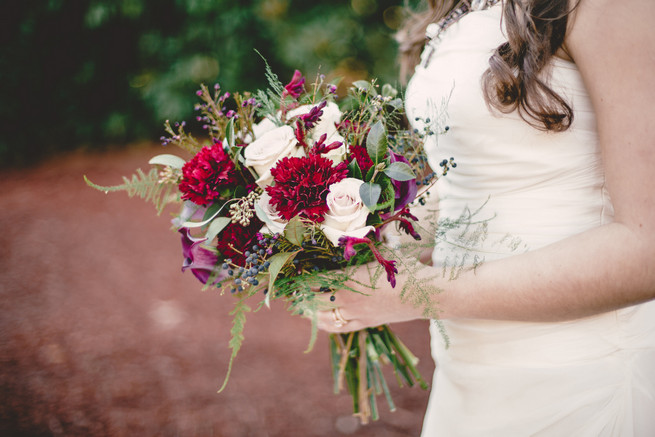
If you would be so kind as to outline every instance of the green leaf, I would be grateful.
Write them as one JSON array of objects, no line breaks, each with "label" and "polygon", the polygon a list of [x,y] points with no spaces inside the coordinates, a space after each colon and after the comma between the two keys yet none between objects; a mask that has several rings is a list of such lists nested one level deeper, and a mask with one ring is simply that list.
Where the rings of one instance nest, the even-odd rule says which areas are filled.
[{"label": "green leaf", "polygon": [[206,234],[207,242],[211,242],[231,221],[231,219],[226,217],[216,217],[210,224],[207,230]]},{"label": "green leaf", "polygon": [[299,251],[293,252],[281,252],[271,256],[268,260],[270,264],[268,272],[269,272],[269,279],[267,297],[267,301],[274,288],[274,283],[279,273],[287,263],[293,260],[293,259]]},{"label": "green leaf", "polygon": [[354,158],[348,165],[349,172],[349,176],[353,178],[360,179],[361,181],[362,177],[362,173],[360,168],[356,160]]},{"label": "green leaf", "polygon": [[401,162],[394,162],[389,165],[383,172],[392,179],[399,181],[406,181],[417,178],[411,168],[407,163]]},{"label": "green leaf", "polygon": [[381,121],[378,121],[372,125],[366,140],[366,146],[369,156],[374,163],[376,165],[383,160],[388,148],[387,139],[387,131],[384,125]]},{"label": "green leaf", "polygon": [[382,87],[381,93],[383,97],[389,97],[394,98],[397,96],[398,92],[394,87],[389,84],[384,84]]},{"label": "green leaf", "polygon": [[382,189],[379,184],[371,183],[365,183],[360,186],[359,193],[365,205],[371,210],[375,210],[375,207],[381,194]]},{"label": "green leaf", "polygon": [[265,224],[270,227],[273,223],[272,221],[257,202],[256,204],[255,202],[254,207],[257,218]]},{"label": "green leaf", "polygon": [[292,218],[286,226],[284,231],[284,235],[287,240],[293,244],[300,247],[304,239],[304,235],[306,228],[301,219],[297,216]]},{"label": "green leaf", "polygon": [[231,338],[229,342],[229,346],[232,351],[229,361],[228,368],[224,381],[221,387],[218,391],[218,393],[222,392],[225,388],[229,379],[231,373],[233,362],[243,342],[244,338],[243,332],[244,330],[246,319],[246,313],[252,311],[242,298],[235,305],[235,309],[229,313],[233,316],[233,325],[231,331]]},{"label": "green leaf", "polygon": [[234,191],[234,196],[233,194],[232,198],[238,198],[245,197],[248,195],[248,191],[247,190],[243,185],[240,185],[236,187]]},{"label": "green leaf", "polygon": [[149,164],[156,165],[163,165],[171,167],[175,169],[181,169],[187,161],[175,155],[167,154],[162,154],[154,157],[149,160]]},{"label": "green leaf", "polygon": [[[206,220],[213,218],[215,216],[216,212],[220,211],[223,206],[224,206],[224,202],[215,202],[210,205],[205,211],[203,215],[203,221]],[[229,195],[229,193],[226,194]]]},{"label": "green leaf", "polygon": [[371,83],[365,80],[357,80],[352,83],[353,86],[358,89],[363,89],[369,92],[374,89],[373,88],[371,84]]}]

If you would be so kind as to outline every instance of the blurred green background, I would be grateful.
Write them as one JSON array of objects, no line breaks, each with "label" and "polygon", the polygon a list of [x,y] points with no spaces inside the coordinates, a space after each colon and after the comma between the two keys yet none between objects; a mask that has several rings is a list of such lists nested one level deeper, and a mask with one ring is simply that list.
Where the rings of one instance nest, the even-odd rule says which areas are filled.
[{"label": "blurred green background", "polygon": [[194,93],[200,83],[220,83],[224,90],[254,90],[265,87],[264,62],[253,50],[259,50],[284,83],[297,68],[311,79],[319,69],[329,77],[343,77],[345,83],[362,78],[376,77],[385,82],[397,83],[396,45],[392,37],[402,19],[403,4],[400,0],[67,0],[22,0],[3,5],[0,33],[0,167],[29,165],[66,150],[118,146],[141,140],[156,140],[163,132],[163,120],[180,121],[193,117]]}]

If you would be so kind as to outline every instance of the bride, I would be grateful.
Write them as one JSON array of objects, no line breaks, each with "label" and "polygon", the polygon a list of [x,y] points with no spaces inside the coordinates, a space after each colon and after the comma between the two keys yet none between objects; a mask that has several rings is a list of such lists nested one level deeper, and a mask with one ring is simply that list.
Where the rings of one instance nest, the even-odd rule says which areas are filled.
[{"label": "bride", "polygon": [[[369,296],[340,290],[336,295],[335,310],[319,312],[319,327],[330,332],[345,332],[382,324],[422,318],[426,313],[440,320],[450,340],[448,348],[433,326],[432,351],[437,364],[423,430],[423,436],[655,436],[655,148],[655,3],[651,0],[526,0],[482,1],[430,0],[427,11],[411,19],[401,40],[401,50],[414,72],[406,91],[406,107],[412,123],[420,130],[433,124],[441,102],[447,101],[445,119],[449,131],[425,145],[435,169],[441,156],[454,156],[458,167],[437,183],[439,219],[456,219],[464,209],[478,210],[488,221],[486,238],[468,249],[485,259],[479,267],[462,272],[454,281],[441,274],[449,260],[463,255],[464,249],[440,243],[431,255],[431,263],[420,269],[417,275],[438,289],[426,307],[415,306],[399,295],[409,278],[400,274],[395,289],[381,281]],[[522,242],[518,250],[502,251],[494,244],[508,234]],[[354,278],[364,282],[369,276],[363,267]]]}]

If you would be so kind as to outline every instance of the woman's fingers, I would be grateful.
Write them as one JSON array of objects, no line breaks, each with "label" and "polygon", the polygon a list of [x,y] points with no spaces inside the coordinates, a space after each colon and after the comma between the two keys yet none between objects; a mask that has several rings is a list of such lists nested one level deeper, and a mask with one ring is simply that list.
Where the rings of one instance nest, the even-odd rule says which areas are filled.
[{"label": "woman's fingers", "polygon": [[333,333],[344,333],[359,330],[365,327],[359,320],[353,319],[349,319],[345,310],[337,308],[332,310],[318,311],[316,315],[318,329]]}]

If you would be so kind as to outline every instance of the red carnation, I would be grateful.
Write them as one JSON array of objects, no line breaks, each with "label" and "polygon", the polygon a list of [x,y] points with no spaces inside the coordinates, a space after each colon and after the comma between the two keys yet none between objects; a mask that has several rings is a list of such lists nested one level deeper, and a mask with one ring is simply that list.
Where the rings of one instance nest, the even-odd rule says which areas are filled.
[{"label": "red carnation", "polygon": [[358,165],[361,170],[364,176],[368,171],[374,164],[370,158],[365,146],[357,145],[350,145],[350,154],[356,161]]},{"label": "red carnation", "polygon": [[235,171],[235,165],[224,150],[221,142],[217,142],[212,147],[205,147],[183,166],[182,171],[183,175],[182,180],[179,185],[179,190],[183,193],[181,197],[185,200],[190,200],[196,204],[201,205],[208,205],[221,196],[219,190],[223,187],[228,187],[238,185],[237,173]]},{"label": "red carnation", "polygon": [[250,219],[250,223],[246,228],[238,223],[229,223],[221,232],[217,240],[217,248],[221,254],[225,259],[230,258],[235,265],[241,266],[245,265],[245,256],[242,254],[248,251],[257,241],[257,234],[264,224],[255,217]]},{"label": "red carnation", "polygon": [[299,215],[317,222],[322,222],[324,214],[328,209],[326,202],[329,186],[344,179],[348,174],[347,164],[342,162],[333,167],[333,161],[320,155],[312,155],[305,157],[282,158],[271,171],[274,178],[274,185],[266,188],[272,203],[281,217],[287,220]]}]

